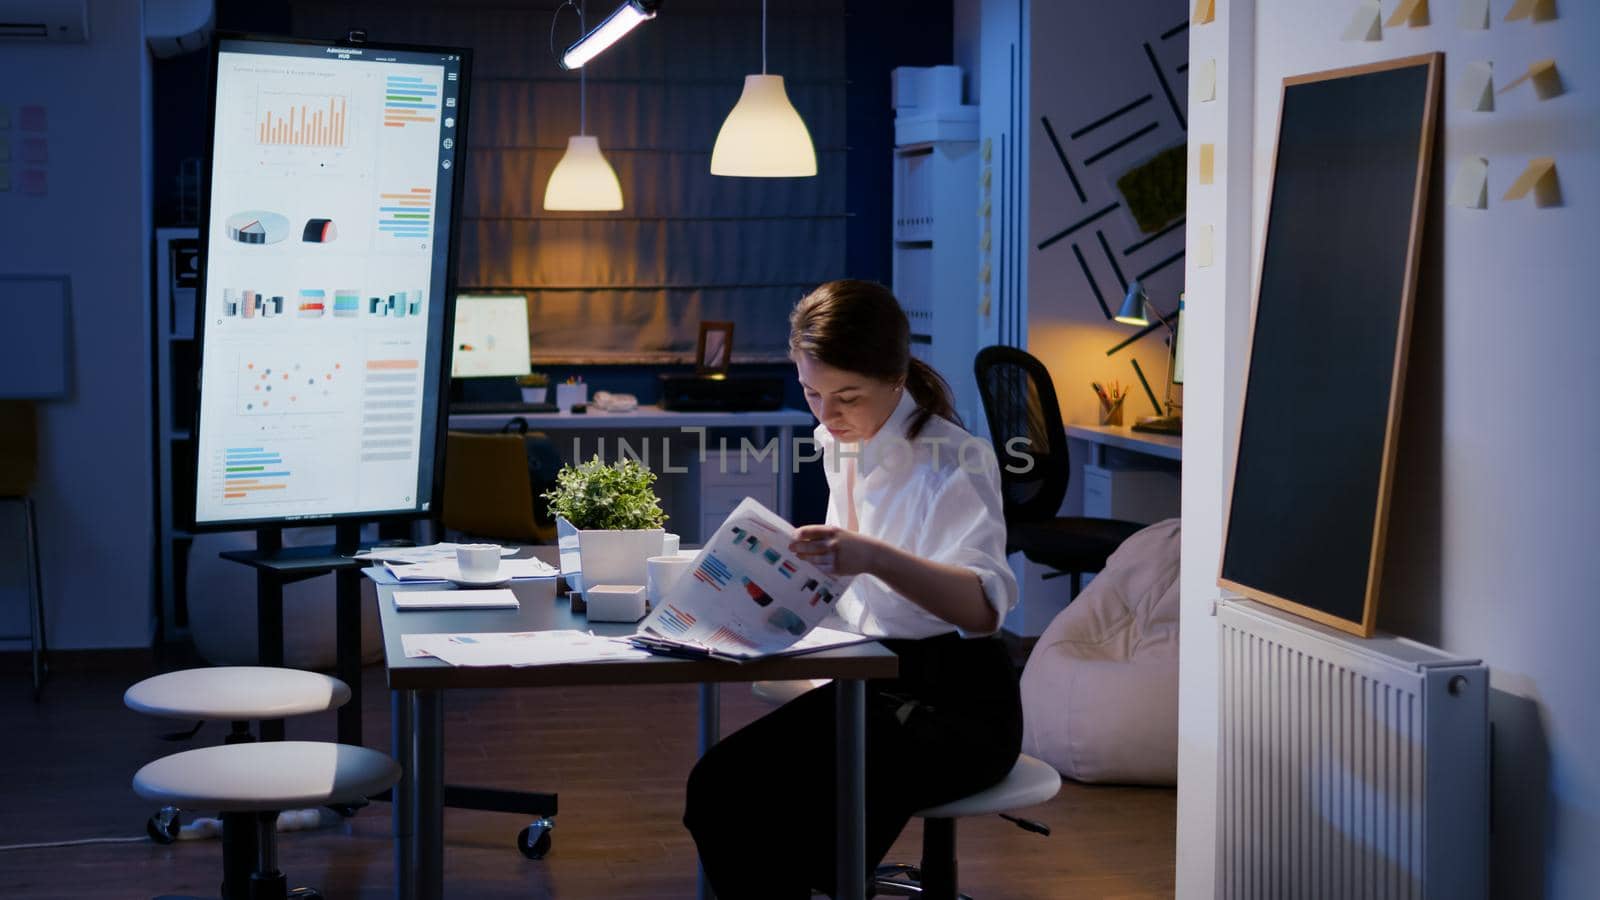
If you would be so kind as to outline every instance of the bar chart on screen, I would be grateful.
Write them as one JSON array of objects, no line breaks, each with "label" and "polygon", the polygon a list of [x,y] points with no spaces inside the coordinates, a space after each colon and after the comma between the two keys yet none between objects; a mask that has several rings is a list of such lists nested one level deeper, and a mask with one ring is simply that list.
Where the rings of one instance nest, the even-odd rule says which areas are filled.
[{"label": "bar chart on screen", "polygon": [[220,490],[222,499],[229,504],[281,500],[293,476],[292,471],[285,463],[282,452],[262,444],[251,446],[229,447],[223,450],[219,459],[221,471]]},{"label": "bar chart on screen", "polygon": [[257,143],[261,145],[342,148],[348,146],[348,96],[341,94],[314,94],[283,92],[261,89],[257,93]]},{"label": "bar chart on screen", "polygon": [[386,235],[399,241],[426,240],[432,236],[433,194],[432,189],[427,187],[412,187],[405,189],[380,193],[377,219],[379,235]]},{"label": "bar chart on screen", "polygon": [[439,86],[437,82],[431,83],[423,77],[403,75],[387,75],[385,84],[384,127],[405,128],[412,125],[431,125],[430,131],[437,131],[437,116],[439,105]]}]

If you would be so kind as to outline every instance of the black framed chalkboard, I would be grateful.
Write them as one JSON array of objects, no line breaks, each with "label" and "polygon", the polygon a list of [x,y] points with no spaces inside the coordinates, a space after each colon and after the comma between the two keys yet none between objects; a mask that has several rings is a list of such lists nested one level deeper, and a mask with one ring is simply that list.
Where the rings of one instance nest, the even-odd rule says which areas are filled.
[{"label": "black framed chalkboard", "polygon": [[1439,86],[1443,55],[1427,55],[1285,79],[1248,371],[1219,582],[1223,587],[1352,633],[1369,636],[1374,625]]}]

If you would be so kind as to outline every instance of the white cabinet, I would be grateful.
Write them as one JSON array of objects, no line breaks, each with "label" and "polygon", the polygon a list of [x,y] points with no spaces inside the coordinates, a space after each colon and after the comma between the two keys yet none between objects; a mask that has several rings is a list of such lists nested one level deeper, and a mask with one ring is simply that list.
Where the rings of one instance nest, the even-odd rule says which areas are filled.
[{"label": "white cabinet", "polygon": [[1147,524],[1178,516],[1181,493],[1179,472],[1169,470],[1112,468],[1090,464],[1083,466],[1083,514],[1088,517],[1111,518]]},{"label": "white cabinet", "polygon": [[[951,383],[957,411],[969,425],[982,416],[973,371],[980,323],[978,269],[978,142],[972,139],[923,141],[895,147],[892,276],[894,293],[906,309],[912,333],[912,354],[932,366]],[[970,122],[961,127],[962,134],[974,131]]]},{"label": "white cabinet", "polygon": [[[700,527],[697,543],[705,543],[745,497],[750,497],[770,509],[777,511],[777,475],[773,469],[773,456],[757,459],[756,454],[730,450],[708,452],[700,463]],[[683,541],[697,540],[694,536],[678,532]],[[745,471],[740,471],[742,457]]]}]

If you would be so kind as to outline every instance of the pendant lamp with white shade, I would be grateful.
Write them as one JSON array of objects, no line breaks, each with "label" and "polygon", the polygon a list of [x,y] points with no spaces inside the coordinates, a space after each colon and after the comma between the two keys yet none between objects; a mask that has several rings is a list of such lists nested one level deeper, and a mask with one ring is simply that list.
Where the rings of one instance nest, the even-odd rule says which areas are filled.
[{"label": "pendant lamp with white shade", "polygon": [[766,0],[762,2],[762,73],[746,75],[741,97],[720,128],[712,153],[710,170],[713,175],[743,177],[803,177],[817,175],[815,150],[807,127],[787,96],[782,76],[767,74],[766,38],[767,34]]},{"label": "pendant lamp with white shade", "polygon": [[553,170],[545,190],[543,208],[549,211],[614,211],[623,209],[623,196],[617,175],[600,150],[597,138],[586,133],[586,68],[580,68],[580,133],[569,137],[567,149]]}]

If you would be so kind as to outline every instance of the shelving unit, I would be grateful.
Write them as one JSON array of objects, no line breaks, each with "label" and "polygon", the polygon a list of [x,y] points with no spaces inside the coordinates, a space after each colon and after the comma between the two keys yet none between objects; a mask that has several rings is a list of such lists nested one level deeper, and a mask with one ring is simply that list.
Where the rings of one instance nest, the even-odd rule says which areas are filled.
[{"label": "shelving unit", "polygon": [[981,418],[981,408],[972,371],[979,331],[978,234],[978,148],[975,123],[941,121],[915,129],[921,135],[937,138],[897,145],[894,152],[894,214],[892,266],[893,292],[906,308],[912,331],[912,354],[937,369],[953,386],[957,411],[969,425]]},{"label": "shelving unit", "polygon": [[156,471],[152,486],[156,516],[156,582],[160,606],[161,642],[183,637],[188,627],[186,584],[187,565],[193,537],[181,524],[193,505],[192,434],[194,385],[198,374],[198,350],[194,337],[195,311],[199,274],[199,238],[195,228],[167,228],[156,230],[156,283],[151,299],[154,338],[153,409],[156,432]]}]

